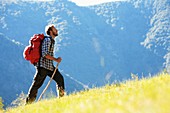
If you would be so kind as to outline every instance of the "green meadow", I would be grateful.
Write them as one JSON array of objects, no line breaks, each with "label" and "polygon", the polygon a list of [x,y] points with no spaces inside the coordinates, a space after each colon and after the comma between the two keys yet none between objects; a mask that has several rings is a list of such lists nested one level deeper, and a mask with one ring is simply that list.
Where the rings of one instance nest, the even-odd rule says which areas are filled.
[{"label": "green meadow", "polygon": [[120,83],[108,85],[98,88],[93,88],[89,90],[78,92],[77,93],[68,95],[62,98],[56,98],[45,100],[28,105],[24,106],[25,105],[14,108],[10,108],[3,112],[8,113],[170,113],[170,75],[169,75],[165,73],[162,73],[158,75],[157,76],[145,78],[138,80],[138,78]]}]

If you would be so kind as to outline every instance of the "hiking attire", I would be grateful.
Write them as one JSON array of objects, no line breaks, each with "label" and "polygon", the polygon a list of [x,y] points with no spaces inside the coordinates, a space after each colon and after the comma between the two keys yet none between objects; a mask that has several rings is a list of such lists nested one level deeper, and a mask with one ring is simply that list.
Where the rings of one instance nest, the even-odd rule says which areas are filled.
[{"label": "hiking attire", "polygon": [[[26,99],[26,103],[30,103],[34,102],[37,96],[38,90],[42,85],[46,77],[47,76],[51,77],[53,73],[55,68],[53,64],[53,60],[51,60],[44,57],[47,55],[54,56],[54,52],[53,54],[55,41],[52,37],[47,37],[46,35],[46,39],[45,37],[42,43],[41,49],[42,53],[41,52],[41,57],[38,63],[35,64],[36,69],[36,73],[35,73],[33,81],[28,93],[28,95]],[[64,84],[64,79],[60,72],[58,70],[58,68],[53,78],[53,80],[57,83],[56,87],[58,87],[58,90],[63,90],[65,89]],[[63,95],[58,95],[61,96]]]}]

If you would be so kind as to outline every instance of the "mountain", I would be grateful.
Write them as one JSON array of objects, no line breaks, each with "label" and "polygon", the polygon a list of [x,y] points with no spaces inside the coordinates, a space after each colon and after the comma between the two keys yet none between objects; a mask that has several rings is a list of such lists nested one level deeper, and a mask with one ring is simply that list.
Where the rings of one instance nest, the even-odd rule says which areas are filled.
[{"label": "mountain", "polygon": [[16,95],[22,91],[27,91],[25,90],[29,88],[28,87],[26,84],[28,84],[30,80],[31,82],[31,75],[33,75],[33,71],[31,67],[25,62],[22,56],[23,45],[22,45],[18,42],[12,41],[6,37],[2,34],[0,34],[0,46],[1,44],[0,50],[1,54],[0,55],[0,60],[1,64],[0,71],[1,69],[0,78],[0,90],[1,88],[0,96],[3,98],[5,106],[8,102],[8,105],[12,100],[16,98]]},{"label": "mountain", "polygon": [[[0,68],[4,74],[7,70],[9,73],[5,75],[9,78],[16,77],[11,81],[10,85],[19,82],[15,89],[19,91],[13,91],[12,98],[9,93],[1,93],[0,96],[9,104],[6,99],[12,100],[16,98],[15,94],[19,94],[22,91],[27,92],[32,80],[35,70],[28,62],[23,59],[22,54],[24,47],[27,45],[30,38],[33,34],[44,33],[44,27],[48,24],[54,23],[59,31],[59,35],[56,40],[55,57],[61,56],[63,60],[59,67],[66,81],[66,87],[69,93],[83,89],[86,87],[102,86],[108,83],[117,82],[129,79],[131,79],[131,74],[135,74],[140,78],[150,75],[154,75],[165,69],[169,71],[170,60],[169,53],[170,48],[169,41],[170,31],[168,26],[169,24],[169,4],[168,0],[153,0],[149,1],[145,0],[143,1],[139,0],[135,1],[117,2],[113,2],[87,7],[80,7],[70,1],[64,0],[58,0],[60,1],[46,2],[26,2],[20,1],[10,2],[1,2],[0,9],[1,13],[0,20],[0,30],[2,41],[6,39],[6,43],[0,44],[1,51],[0,52],[3,53],[5,49],[1,49],[8,45],[8,50],[13,50],[1,55],[1,62],[6,61]],[[17,65],[10,69],[6,69],[11,63]],[[2,77],[1,84],[5,84],[6,79]],[[0,87],[1,90],[6,88],[6,86]],[[56,85],[52,82],[52,89]],[[10,59],[11,55],[16,59]],[[7,88],[5,92],[11,92]],[[27,69],[23,69],[23,67],[27,67]],[[15,43],[18,41],[19,45]]]},{"label": "mountain", "polygon": [[143,2],[138,1],[134,2],[134,6],[137,8],[141,8],[140,9],[142,12],[142,8],[146,9],[143,13],[148,17],[149,21],[149,29],[147,32],[145,40],[142,43],[143,46],[153,51],[154,53],[159,55],[165,59],[164,66],[169,74],[170,72],[170,26],[170,2],[167,0],[162,0],[164,1],[158,0],[154,0],[148,1],[146,0]]},{"label": "mountain", "polygon": [[[165,60],[163,66],[170,74],[170,54],[169,56],[170,50],[170,43],[169,45],[170,39],[170,12],[170,2],[167,0],[142,0],[144,1],[138,0],[131,0],[125,3],[127,6],[123,7],[119,1],[117,4],[113,3],[104,4],[99,6],[95,6],[90,9],[94,10],[96,14],[105,18],[106,22],[106,23],[111,25],[115,28],[116,27],[118,27],[124,30],[125,30],[126,26],[130,26],[132,24],[137,23],[135,27],[136,32],[144,34],[142,35],[144,36],[139,36],[144,39],[142,39],[140,44],[148,49]],[[130,22],[127,18],[128,16],[132,16],[137,17],[138,14],[139,19],[135,18],[131,21]],[[110,12],[108,7],[113,8]],[[129,7],[129,9],[127,4],[131,5],[132,8]],[[134,29],[132,26],[132,33],[134,33]],[[143,23],[143,25],[138,23]],[[136,15],[135,13],[136,10]]]}]

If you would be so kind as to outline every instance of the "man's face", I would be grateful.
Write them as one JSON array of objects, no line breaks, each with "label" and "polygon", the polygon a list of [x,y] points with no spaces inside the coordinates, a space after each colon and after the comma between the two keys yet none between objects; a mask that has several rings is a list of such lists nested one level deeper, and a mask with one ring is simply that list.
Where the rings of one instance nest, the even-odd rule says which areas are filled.
[{"label": "man's face", "polygon": [[53,25],[52,27],[52,32],[54,36],[58,36],[58,31]]}]

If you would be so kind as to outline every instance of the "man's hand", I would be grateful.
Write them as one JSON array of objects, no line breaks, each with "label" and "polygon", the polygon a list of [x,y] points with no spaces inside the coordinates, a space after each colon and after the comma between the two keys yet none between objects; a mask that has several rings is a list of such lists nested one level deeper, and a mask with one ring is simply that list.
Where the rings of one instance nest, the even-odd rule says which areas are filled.
[{"label": "man's hand", "polygon": [[58,57],[55,61],[59,63],[61,62],[62,58],[60,57]]},{"label": "man's hand", "polygon": [[56,62],[60,63],[62,59],[61,57],[56,58],[52,56],[48,55],[46,55],[45,58],[56,61]]}]

